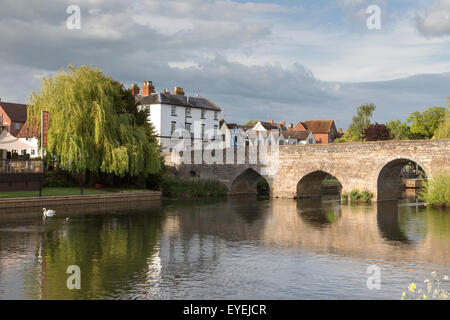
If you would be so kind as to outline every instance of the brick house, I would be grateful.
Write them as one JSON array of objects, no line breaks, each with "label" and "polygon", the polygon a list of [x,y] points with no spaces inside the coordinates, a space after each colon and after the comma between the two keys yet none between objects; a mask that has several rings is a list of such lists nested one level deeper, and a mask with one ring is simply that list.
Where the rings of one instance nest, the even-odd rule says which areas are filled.
[{"label": "brick house", "polygon": [[336,128],[334,120],[312,120],[308,121],[300,122],[294,127],[294,130],[299,131],[310,131],[313,133],[316,143],[321,144],[325,144],[332,143],[335,139],[339,137],[340,135]]},{"label": "brick house", "polygon": [[12,103],[4,102],[0,101],[0,126],[2,130],[5,129],[14,136],[16,136],[22,127],[25,123],[27,118],[27,106],[24,104]]}]

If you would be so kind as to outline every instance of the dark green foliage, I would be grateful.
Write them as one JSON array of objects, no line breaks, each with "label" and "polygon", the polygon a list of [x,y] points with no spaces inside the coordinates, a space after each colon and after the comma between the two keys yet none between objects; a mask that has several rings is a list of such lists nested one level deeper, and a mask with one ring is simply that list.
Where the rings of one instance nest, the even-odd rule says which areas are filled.
[{"label": "dark green foliage", "polygon": [[62,171],[45,171],[44,176],[45,174],[44,181],[44,187],[72,187],[77,186],[77,184],[73,178],[68,174]]},{"label": "dark green foliage", "polygon": [[219,181],[215,180],[193,178],[191,179],[181,179],[173,177],[168,176],[163,179],[162,184],[162,190],[163,196],[172,197],[177,197],[184,198],[189,197],[215,197],[226,196],[228,191],[227,187]]},{"label": "dark green foliage", "polygon": [[268,182],[262,177],[258,179],[257,186],[257,191],[258,195],[270,195],[270,188]]}]

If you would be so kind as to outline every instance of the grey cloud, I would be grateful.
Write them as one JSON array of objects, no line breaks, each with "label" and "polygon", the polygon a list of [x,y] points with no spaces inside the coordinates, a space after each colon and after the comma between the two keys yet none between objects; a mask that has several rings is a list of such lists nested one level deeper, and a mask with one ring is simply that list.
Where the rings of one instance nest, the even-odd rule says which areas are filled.
[{"label": "grey cloud", "polygon": [[446,36],[450,35],[450,0],[438,0],[426,10],[426,12],[421,14],[416,17],[417,27],[420,33],[427,37],[433,37]]}]

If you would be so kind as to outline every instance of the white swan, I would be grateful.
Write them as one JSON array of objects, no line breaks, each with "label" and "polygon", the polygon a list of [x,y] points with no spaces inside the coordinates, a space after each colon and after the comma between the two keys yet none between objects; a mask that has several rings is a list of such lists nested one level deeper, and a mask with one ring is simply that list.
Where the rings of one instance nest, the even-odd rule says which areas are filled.
[{"label": "white swan", "polygon": [[46,219],[48,217],[52,217],[57,213],[53,210],[48,210],[45,208],[43,208],[43,215]]}]

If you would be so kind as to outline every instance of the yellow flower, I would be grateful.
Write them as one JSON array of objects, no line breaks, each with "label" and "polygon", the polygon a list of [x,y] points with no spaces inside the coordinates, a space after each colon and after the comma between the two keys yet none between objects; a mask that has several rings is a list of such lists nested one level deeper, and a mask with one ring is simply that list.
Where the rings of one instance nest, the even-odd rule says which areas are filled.
[{"label": "yellow flower", "polygon": [[410,292],[415,292],[416,284],[415,283],[411,283],[408,288]]}]

